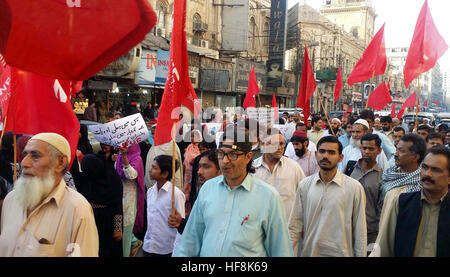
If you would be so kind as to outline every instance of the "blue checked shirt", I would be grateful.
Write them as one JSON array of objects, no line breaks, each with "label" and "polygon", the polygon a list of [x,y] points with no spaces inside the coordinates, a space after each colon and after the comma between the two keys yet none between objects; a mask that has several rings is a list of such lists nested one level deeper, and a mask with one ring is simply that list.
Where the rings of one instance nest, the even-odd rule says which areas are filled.
[{"label": "blue checked shirt", "polygon": [[293,257],[293,252],[289,236],[286,217],[282,200],[276,190],[261,180],[248,174],[241,185],[231,190],[222,176],[217,177],[206,182],[202,187],[190,215],[181,239],[176,248],[173,256],[180,257]]}]

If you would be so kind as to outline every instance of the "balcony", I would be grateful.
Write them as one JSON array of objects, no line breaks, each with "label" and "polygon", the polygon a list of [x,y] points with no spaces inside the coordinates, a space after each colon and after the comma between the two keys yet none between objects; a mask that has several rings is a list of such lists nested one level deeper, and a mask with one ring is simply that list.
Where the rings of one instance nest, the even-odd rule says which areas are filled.
[{"label": "balcony", "polygon": [[321,81],[332,81],[336,80],[337,76],[337,68],[331,67],[330,68],[326,68],[319,70],[316,71],[316,79],[320,80]]},{"label": "balcony", "polygon": [[207,32],[208,30],[208,24],[203,22],[194,22],[193,29],[194,32]]}]

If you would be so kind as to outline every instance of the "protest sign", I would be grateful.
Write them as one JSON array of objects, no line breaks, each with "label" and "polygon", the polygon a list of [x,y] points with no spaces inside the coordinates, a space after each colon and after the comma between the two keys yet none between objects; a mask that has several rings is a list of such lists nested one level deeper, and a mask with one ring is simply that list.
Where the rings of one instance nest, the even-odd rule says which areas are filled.
[{"label": "protest sign", "polygon": [[114,147],[121,146],[125,143],[128,143],[128,145],[135,144],[148,139],[149,135],[147,127],[143,118],[141,114],[134,114],[105,124],[93,125],[89,126],[89,131],[93,133],[94,137],[101,143],[113,146]]},{"label": "protest sign", "polygon": [[273,109],[264,107],[254,108],[250,107],[246,109],[246,111],[248,118],[253,119],[266,126],[272,126],[275,122],[274,116]]}]

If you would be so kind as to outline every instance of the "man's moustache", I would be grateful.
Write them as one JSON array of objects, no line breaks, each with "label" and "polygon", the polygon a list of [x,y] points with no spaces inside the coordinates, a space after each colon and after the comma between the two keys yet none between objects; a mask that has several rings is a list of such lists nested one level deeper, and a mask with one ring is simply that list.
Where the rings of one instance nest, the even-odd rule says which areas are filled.
[{"label": "man's moustache", "polygon": [[426,182],[427,181],[433,184],[435,183],[432,179],[428,177],[425,177],[421,179],[422,182]]}]

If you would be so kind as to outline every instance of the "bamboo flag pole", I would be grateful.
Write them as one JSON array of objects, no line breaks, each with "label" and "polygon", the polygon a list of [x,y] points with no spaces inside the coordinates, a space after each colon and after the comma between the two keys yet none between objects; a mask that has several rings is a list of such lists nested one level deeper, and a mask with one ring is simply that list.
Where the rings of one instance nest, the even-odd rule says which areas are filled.
[{"label": "bamboo flag pole", "polygon": [[373,91],[373,88],[372,83],[373,85],[375,75],[375,71],[373,71],[373,72],[370,84],[370,90],[366,104],[366,109],[368,109],[369,100],[371,95]]},{"label": "bamboo flag pole", "polygon": [[172,135],[172,149],[173,147],[172,156],[172,211],[172,215],[175,215],[176,211],[175,204],[175,173],[176,171],[175,167],[176,163],[175,160],[175,144],[176,126],[176,122],[173,122]]},{"label": "bamboo flag pole", "polygon": [[259,106],[262,107],[259,93],[256,95],[258,96]]},{"label": "bamboo flag pole", "polygon": [[415,125],[415,129],[414,133],[417,134],[418,132],[418,114],[419,108],[420,90],[420,77],[422,73],[422,65],[423,67],[422,63],[420,66],[418,78],[418,88],[416,96],[416,112]]},{"label": "bamboo flag pole", "polygon": [[17,153],[16,138],[16,134],[14,134],[13,139],[14,155],[14,171],[13,180],[16,181],[17,177]]},{"label": "bamboo flag pole", "polygon": [[329,120],[328,114],[327,114],[322,100],[322,96],[319,91],[319,101],[326,116],[327,121],[331,131],[334,137],[335,135],[334,131]]}]

